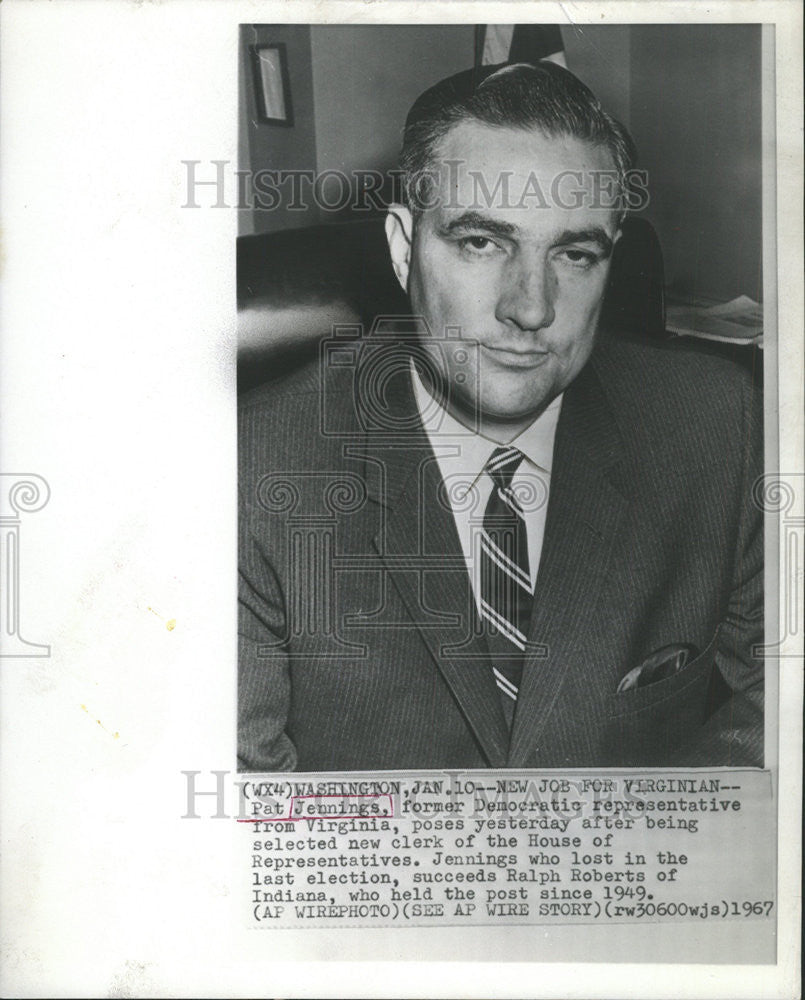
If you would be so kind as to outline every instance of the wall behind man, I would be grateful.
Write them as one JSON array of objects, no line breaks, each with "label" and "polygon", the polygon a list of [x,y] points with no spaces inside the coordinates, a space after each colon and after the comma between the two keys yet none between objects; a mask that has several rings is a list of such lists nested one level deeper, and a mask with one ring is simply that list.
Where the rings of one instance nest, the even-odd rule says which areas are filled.
[{"label": "wall behind man", "polygon": [[[251,171],[252,175],[261,170],[315,170],[316,158],[316,142],[313,83],[311,59],[311,28],[307,25],[282,24],[278,25],[242,25],[240,39],[240,81],[242,89],[239,146],[240,157],[247,156],[247,162],[241,162],[239,169]],[[291,126],[261,122],[258,113],[255,82],[251,58],[251,46],[278,44],[285,46],[293,122]],[[313,224],[306,212],[288,208],[291,199],[284,199],[269,212],[244,209],[239,212],[239,232],[243,234],[284,229]]]},{"label": "wall behind man", "polygon": [[[473,65],[474,25],[250,25],[243,28],[241,40],[241,77],[245,80],[247,103],[241,105],[241,134],[248,136],[248,163],[242,169],[304,169],[318,171],[340,171],[350,177],[357,170],[387,171],[396,165],[407,110],[420,93],[439,79]],[[293,128],[258,121],[249,68],[244,73],[249,44],[279,42],[286,43],[295,122]],[[317,208],[313,199],[304,195],[308,207],[303,211],[289,210],[286,203],[271,210],[241,211],[240,233],[268,232],[338,220],[349,214],[349,205],[339,211]],[[333,179],[322,189],[326,202],[336,208],[339,200],[338,181]],[[367,194],[365,204],[372,204]]]},{"label": "wall behind man", "polygon": [[665,257],[666,285],[680,297],[727,300],[744,293],[759,301],[762,297],[761,250],[761,49],[759,25],[661,25],[631,26],[631,76],[630,127],[640,153],[641,165],[648,170],[651,202],[646,213],[658,232]]},{"label": "wall behind man", "polygon": [[628,128],[630,127],[631,107],[631,27],[627,25],[574,25],[561,28],[563,44],[568,68],[592,90],[605,108]]},{"label": "wall behind man", "polygon": [[369,167],[385,171],[396,167],[406,115],[414,100],[429,86],[454,73],[472,67],[474,55],[474,25],[385,25],[321,26],[312,28],[312,46],[318,169],[322,170],[337,169],[348,173]]}]

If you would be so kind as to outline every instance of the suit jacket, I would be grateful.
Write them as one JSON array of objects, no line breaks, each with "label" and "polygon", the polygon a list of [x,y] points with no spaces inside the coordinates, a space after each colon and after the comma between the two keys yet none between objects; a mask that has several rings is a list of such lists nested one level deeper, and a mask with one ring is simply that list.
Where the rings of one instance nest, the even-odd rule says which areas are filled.
[{"label": "suit jacket", "polygon": [[[369,341],[337,349],[289,378],[249,394],[240,406],[240,576],[239,757],[242,770],[317,770],[763,764],[763,673],[756,646],[762,642],[762,513],[752,501],[752,485],[762,472],[761,399],[745,372],[722,359],[603,339],[565,395],[556,437],[550,497],[520,693],[512,730],[507,728],[483,637],[478,635],[475,606],[457,532],[432,450],[418,418],[405,353],[396,345]],[[680,670],[653,674],[649,667],[683,647],[688,658]],[[629,673],[642,675],[640,684],[618,690]]]}]

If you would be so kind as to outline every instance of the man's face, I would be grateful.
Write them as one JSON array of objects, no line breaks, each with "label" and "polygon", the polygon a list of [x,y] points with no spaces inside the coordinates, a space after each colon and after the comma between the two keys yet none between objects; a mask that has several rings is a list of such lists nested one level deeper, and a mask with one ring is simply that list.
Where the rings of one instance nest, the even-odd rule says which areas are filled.
[{"label": "man's face", "polygon": [[[549,137],[538,131],[491,127],[473,120],[457,124],[440,143],[440,160],[454,163],[440,172],[438,189],[415,223],[406,209],[392,208],[387,229],[392,257],[399,280],[409,293],[414,313],[425,318],[432,334],[424,346],[447,376],[455,416],[465,421],[480,418],[481,429],[500,440],[509,440],[538,416],[577,376],[591,353],[607,279],[612,248],[619,235],[617,213],[596,197],[594,171],[612,175],[614,165],[608,149],[570,137]],[[457,328],[464,354],[445,341],[446,327]]]}]

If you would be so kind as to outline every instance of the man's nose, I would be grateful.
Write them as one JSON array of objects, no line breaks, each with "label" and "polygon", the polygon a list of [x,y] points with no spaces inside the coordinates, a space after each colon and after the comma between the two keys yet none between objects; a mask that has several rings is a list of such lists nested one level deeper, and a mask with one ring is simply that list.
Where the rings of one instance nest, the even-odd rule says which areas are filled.
[{"label": "man's nose", "polygon": [[495,315],[500,322],[512,324],[524,331],[540,329],[551,325],[555,317],[555,279],[546,261],[529,256],[510,262],[503,285],[498,301]]}]

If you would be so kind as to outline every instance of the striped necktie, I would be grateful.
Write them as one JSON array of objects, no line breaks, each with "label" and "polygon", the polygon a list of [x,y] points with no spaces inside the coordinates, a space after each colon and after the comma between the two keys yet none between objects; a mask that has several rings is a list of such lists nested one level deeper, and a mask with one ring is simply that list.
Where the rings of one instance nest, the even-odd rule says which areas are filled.
[{"label": "striped necktie", "polygon": [[484,468],[493,480],[493,488],[484,515],[480,544],[481,616],[488,625],[487,634],[495,680],[501,695],[507,722],[512,723],[522,671],[528,625],[534,590],[530,578],[526,524],[522,510],[511,487],[512,479],[523,458],[522,452],[512,447],[497,448]]}]

